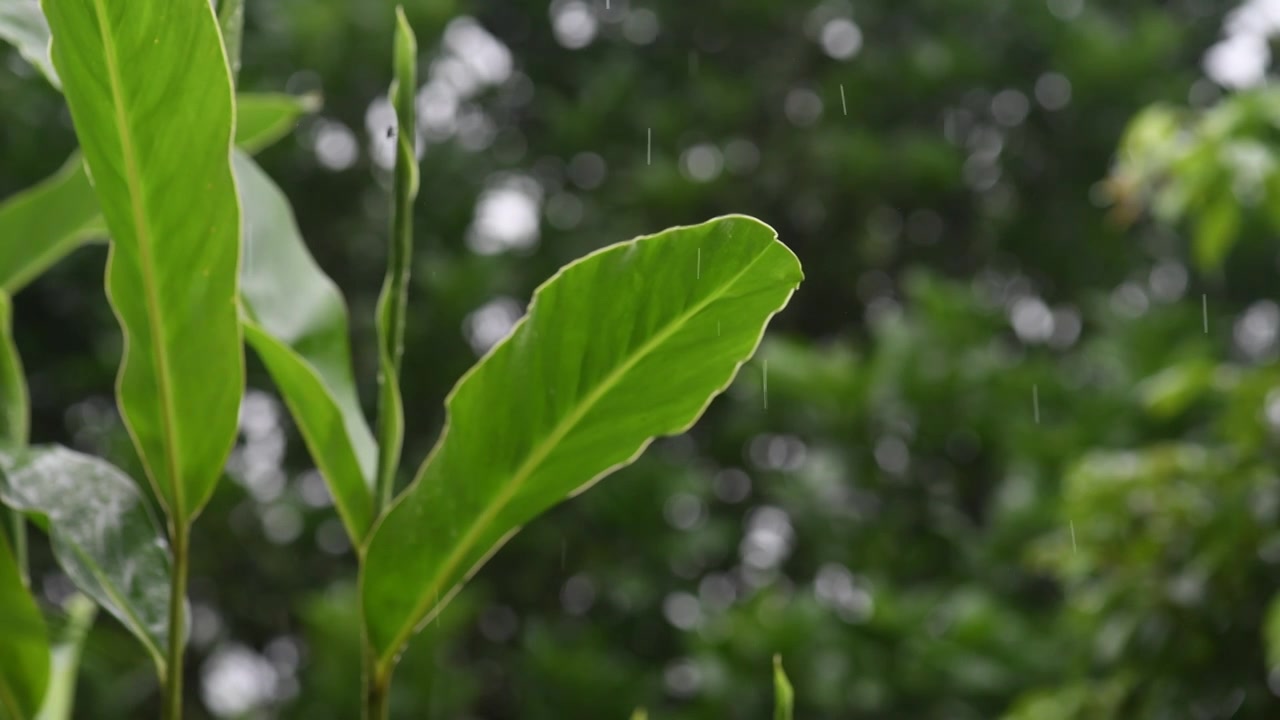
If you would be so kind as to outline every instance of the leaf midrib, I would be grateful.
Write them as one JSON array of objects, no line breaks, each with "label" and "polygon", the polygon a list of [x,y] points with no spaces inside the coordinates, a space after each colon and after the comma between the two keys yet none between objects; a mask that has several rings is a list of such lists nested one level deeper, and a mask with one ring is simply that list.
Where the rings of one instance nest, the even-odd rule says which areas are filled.
[{"label": "leaf midrib", "polygon": [[[100,36],[104,46],[105,62],[125,168],[125,179],[129,187],[130,205],[137,231],[146,309],[153,336],[151,347],[157,370],[157,393],[161,407],[162,430],[168,468],[170,490],[174,507],[169,509],[178,519],[185,514],[185,504],[177,466],[177,440],[174,434],[175,414],[170,393],[169,363],[163,336],[163,328],[158,313],[158,301],[151,249],[151,233],[144,204],[145,200],[134,154],[134,145],[121,88],[122,83],[116,60],[116,45],[102,0],[93,0]],[[126,331],[126,353],[128,344]]]},{"label": "leaf midrib", "polygon": [[[642,359],[667,340],[693,317],[718,300],[745,275],[773,248],[770,242],[742,269],[715,291],[670,322],[600,382],[576,408],[565,416],[535,448],[502,487],[497,498],[471,524],[461,540],[455,543],[440,572],[436,573],[416,604],[410,622],[403,624],[381,656],[379,662],[384,671],[397,650],[407,639],[418,622],[417,618],[428,611],[427,605],[433,597],[438,597],[441,579],[453,574],[479,537],[513,498],[521,487],[554,449],[576,426],[589,411]],[[564,270],[593,257],[588,254]],[[531,305],[526,317],[531,317],[534,309]],[[441,447],[448,435],[442,434]]]}]

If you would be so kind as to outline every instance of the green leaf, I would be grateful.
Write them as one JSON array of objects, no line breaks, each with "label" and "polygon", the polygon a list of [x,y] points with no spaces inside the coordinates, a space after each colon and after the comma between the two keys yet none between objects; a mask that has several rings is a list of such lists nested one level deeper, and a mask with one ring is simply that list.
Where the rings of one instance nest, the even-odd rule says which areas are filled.
[{"label": "green leaf", "polygon": [[245,337],[271,373],[315,461],[328,484],[339,513],[355,545],[361,544],[373,521],[372,489],[377,448],[362,412],[354,380],[349,349],[347,311],[340,291],[316,264],[302,240],[289,204],[282,192],[249,157],[237,151],[233,160],[243,205],[245,224],[245,254],[241,280]]},{"label": "green leaf", "polygon": [[[37,185],[8,198],[0,207],[0,288],[14,294],[72,251],[86,243],[106,238],[106,225],[100,213],[96,196],[84,168],[82,156],[76,151],[60,170]],[[302,115],[316,110],[319,106],[318,95],[296,96],[272,93],[245,93],[238,98],[236,136],[238,146],[250,152],[258,152],[289,133]]]},{"label": "green leaf", "polygon": [[[30,417],[28,392],[20,357],[11,335],[11,301],[7,294],[0,290],[0,447],[22,448],[28,443]],[[24,585],[29,584],[27,554],[27,540],[25,519],[20,512],[11,508],[0,508],[0,525],[4,530],[2,534],[11,544],[19,576]]]},{"label": "green leaf", "polygon": [[67,615],[64,627],[52,649],[50,680],[42,706],[35,720],[72,720],[80,656],[84,641],[96,615],[96,605],[83,595],[75,594],[64,604]]},{"label": "green leaf", "polygon": [[803,276],[799,263],[767,224],[738,214],[606,247],[566,266],[536,291],[528,313],[510,334],[462,378],[447,399],[448,420],[443,434],[416,477],[372,534],[362,574],[364,619],[381,675],[388,678],[396,655],[417,626],[430,620],[459,588],[518,528],[548,508],[634,460],[654,438],[686,431],[755,351],[770,317],[783,307]]},{"label": "green leaf", "polygon": [[49,54],[49,45],[50,35],[48,26],[37,0],[0,0],[0,38],[14,46],[24,58],[40,71],[54,87],[60,87],[60,83]]},{"label": "green leaf", "polygon": [[317,111],[321,105],[320,96],[316,94],[292,95],[281,93],[243,93],[237,96],[236,113],[236,143],[238,147],[254,155],[292,132],[301,117]]},{"label": "green leaf", "polygon": [[773,666],[775,703],[774,720],[793,720],[794,691],[783,669],[780,655],[775,654],[773,658]]},{"label": "green leaf", "polygon": [[648,720],[648,715],[647,711],[643,708],[636,708],[633,712],[630,720]]},{"label": "green leaf", "polygon": [[11,300],[7,294],[0,290],[0,444],[8,444],[19,447],[23,446],[28,442],[29,430],[29,401],[25,379],[19,354],[13,342],[11,330]]},{"label": "green leaf", "polygon": [[412,207],[418,191],[418,172],[415,145],[416,132],[415,107],[417,41],[401,7],[397,6],[393,66],[394,79],[389,93],[397,122],[397,139],[393,207],[393,220],[387,273],[376,307],[379,359],[378,445],[379,449],[376,488],[377,506],[383,509],[390,502],[403,442],[403,407],[399,383],[412,248]]},{"label": "green leaf", "polygon": [[116,393],[121,412],[158,496],[178,523],[189,522],[211,494],[234,440],[244,379],[241,333],[236,310],[240,214],[230,162],[234,105],[228,67],[209,0],[168,0],[162,3],[140,3],[127,0],[45,0],[44,7],[53,35],[52,53],[112,240],[107,272],[108,296],[125,332],[125,349]]},{"label": "green leaf", "polygon": [[162,671],[164,666],[163,651],[167,637],[170,561],[168,550],[157,523],[133,480],[106,461],[58,446],[38,446],[31,449],[0,453],[0,502],[24,512],[48,532],[56,560],[74,584],[122,622],[140,640]]},{"label": "green leaf", "polygon": [[81,156],[75,152],[61,169],[40,183],[9,198],[0,207],[0,287],[10,293],[15,293],[73,250],[94,238],[105,236],[105,224],[99,211],[96,197],[84,171]]},{"label": "green leaf", "polygon": [[49,680],[50,652],[45,624],[37,606],[22,579],[18,564],[6,538],[0,535],[0,715],[13,720],[23,720],[34,717],[44,697]]}]

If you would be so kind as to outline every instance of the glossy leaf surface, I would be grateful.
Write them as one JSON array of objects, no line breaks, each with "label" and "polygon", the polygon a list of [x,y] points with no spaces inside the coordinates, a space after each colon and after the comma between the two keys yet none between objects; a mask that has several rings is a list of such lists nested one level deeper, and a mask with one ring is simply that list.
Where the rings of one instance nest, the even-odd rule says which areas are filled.
[{"label": "glossy leaf surface", "polygon": [[416,477],[373,533],[362,575],[364,618],[381,674],[389,674],[395,656],[414,630],[438,612],[458,588],[518,528],[548,508],[635,459],[655,437],[680,433],[690,427],[754,352],[770,317],[782,308],[803,277],[799,263],[768,226],[747,216],[730,216],[606,247],[565,267],[536,291],[528,313],[511,333],[462,378],[446,400],[448,419],[442,436]]},{"label": "glossy leaf surface", "polygon": [[349,349],[347,308],[338,289],[315,262],[303,242],[287,199],[269,177],[247,156],[237,152],[234,162],[243,202],[245,251],[241,290],[243,300],[245,337],[273,377],[316,463],[327,482],[340,515],[354,543],[358,544],[365,536],[373,520],[372,490],[376,448],[357,396]]},{"label": "glossy leaf surface", "polygon": [[213,11],[207,0],[172,0],[162,3],[139,3],[126,0],[46,0],[43,5],[53,36],[52,54],[113,243],[107,269],[108,296],[125,332],[125,349],[116,393],[121,412],[149,476],[168,511],[181,522],[189,522],[211,494],[233,442],[244,381],[243,355],[236,307],[240,214],[230,162],[234,106],[229,72]]},{"label": "glossy leaf surface", "polygon": [[783,668],[780,655],[774,655],[773,662],[774,694],[775,701],[774,720],[793,720],[794,714],[794,690]]},{"label": "glossy leaf surface", "polygon": [[108,462],[58,446],[45,446],[0,454],[0,502],[24,512],[48,532],[56,560],[74,584],[123,623],[140,640],[161,669],[167,631],[170,565],[169,552],[158,525],[134,481]]}]

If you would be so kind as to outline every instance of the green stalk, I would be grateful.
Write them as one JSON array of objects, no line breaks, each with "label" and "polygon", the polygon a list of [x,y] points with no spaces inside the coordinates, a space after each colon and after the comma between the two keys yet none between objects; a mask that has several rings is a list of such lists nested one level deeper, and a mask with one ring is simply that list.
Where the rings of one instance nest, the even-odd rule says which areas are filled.
[{"label": "green stalk", "polygon": [[[405,316],[413,246],[413,204],[418,191],[415,108],[417,41],[401,6],[397,6],[393,56],[393,80],[389,93],[396,117],[396,147],[391,231],[387,272],[377,306],[377,324],[379,351],[379,387],[377,429],[379,450],[374,492],[375,516],[381,516],[391,502],[403,441],[403,410],[399,384],[405,325]],[[367,631],[362,622],[363,720],[388,720],[392,667],[380,671],[376,653],[368,641]]]},{"label": "green stalk", "polygon": [[379,515],[390,503],[403,440],[403,412],[399,386],[408,289],[413,245],[412,206],[418,190],[418,172],[415,148],[416,125],[414,104],[416,85],[416,40],[402,9],[398,6],[394,47],[394,79],[389,92],[397,120],[392,232],[389,245],[388,269],[378,303],[377,316],[380,355],[378,421],[379,456],[375,492],[375,506]]},{"label": "green stalk", "polygon": [[164,708],[163,717],[167,720],[181,720],[183,713],[183,686],[185,631],[186,626],[185,609],[186,592],[189,563],[189,542],[190,522],[185,520],[170,520],[170,531],[174,563],[171,580],[168,626],[168,642],[164,683]]},{"label": "green stalk", "polygon": [[383,676],[378,673],[374,654],[365,642],[364,659],[364,698],[362,720],[389,720],[389,702],[391,677],[391,669]]}]

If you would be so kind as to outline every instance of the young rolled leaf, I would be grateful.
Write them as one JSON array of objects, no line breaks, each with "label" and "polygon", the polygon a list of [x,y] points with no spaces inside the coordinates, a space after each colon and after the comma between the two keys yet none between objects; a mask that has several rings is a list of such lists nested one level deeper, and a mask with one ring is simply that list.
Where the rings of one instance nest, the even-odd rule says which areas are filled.
[{"label": "young rolled leaf", "polygon": [[0,39],[12,44],[24,58],[40,71],[56,88],[61,86],[49,54],[49,28],[37,0],[0,0]]},{"label": "young rolled leaf", "polygon": [[244,335],[271,374],[291,412],[313,458],[327,482],[338,512],[354,544],[360,545],[373,521],[373,483],[377,449],[358,400],[349,351],[347,311],[340,291],[315,262],[303,242],[287,199],[269,177],[247,156],[238,152],[233,160],[243,201],[245,254],[241,283]]},{"label": "young rolled leaf", "polygon": [[22,579],[16,559],[6,538],[0,535],[0,716],[14,720],[25,720],[34,718],[44,698],[49,681],[50,651],[45,623],[35,602]]},{"label": "young rolled leaf", "polygon": [[[98,201],[84,167],[82,155],[76,151],[56,173],[38,184],[6,199],[0,206],[0,288],[13,294],[71,252],[89,242],[107,238],[106,225],[99,210]],[[269,146],[292,131],[301,116],[318,108],[319,102],[316,96],[295,96],[271,93],[262,94],[246,93],[237,98],[236,145],[249,152],[257,152]]]},{"label": "young rolled leaf", "polygon": [[39,446],[26,450],[0,452],[0,502],[22,511],[48,532],[56,561],[76,586],[122,622],[140,640],[163,673],[170,590],[170,557],[159,527],[133,480],[106,461],[57,446]]},{"label": "young rolled leaf", "polygon": [[66,613],[66,622],[51,650],[50,678],[44,701],[35,720],[72,720],[73,714],[76,680],[78,675],[81,652],[85,638],[96,614],[96,605],[83,595],[75,594],[64,605]]},{"label": "young rolled leaf", "polygon": [[390,501],[403,441],[403,409],[399,383],[412,248],[412,206],[417,194],[419,180],[415,146],[416,39],[401,6],[397,6],[393,64],[394,79],[389,94],[396,116],[396,150],[392,230],[387,273],[376,309],[379,358],[378,444],[379,448],[376,488],[377,506],[383,509]]},{"label": "young rolled leaf", "polygon": [[125,349],[116,393],[121,412],[157,494],[177,523],[188,523],[210,496],[235,437],[244,376],[241,334],[236,307],[240,217],[230,160],[234,107],[228,65],[209,0],[168,0],[162,3],[141,3],[130,0],[45,0],[43,6],[53,35],[52,54],[112,240],[107,272],[108,296],[125,332]]},{"label": "young rolled leaf", "polygon": [[654,438],[686,431],[755,351],[769,319],[784,306],[803,277],[799,263],[767,224],[737,214],[603,248],[565,267],[536,291],[528,312],[511,333],[462,378],[446,400],[448,419],[443,435],[416,476],[372,534],[362,573],[364,622],[383,677],[390,675],[395,656],[414,630],[436,614],[463,583],[518,528],[548,508],[635,459]]},{"label": "young rolled leaf", "polygon": [[780,655],[774,655],[773,662],[774,694],[775,699],[774,720],[793,720],[794,691],[783,669]]}]

